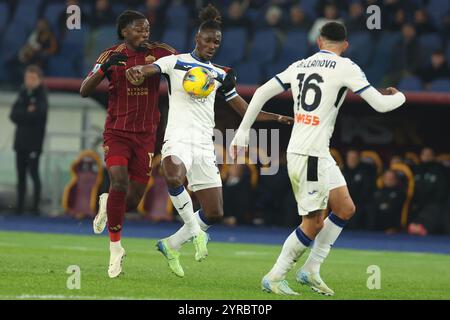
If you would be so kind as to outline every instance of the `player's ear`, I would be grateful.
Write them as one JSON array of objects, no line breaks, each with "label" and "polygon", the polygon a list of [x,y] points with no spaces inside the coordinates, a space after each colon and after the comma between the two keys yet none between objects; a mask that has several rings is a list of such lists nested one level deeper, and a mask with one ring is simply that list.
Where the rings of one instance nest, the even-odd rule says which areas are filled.
[{"label": "player's ear", "polygon": [[321,49],[321,46],[322,42],[320,37],[319,36],[316,40],[316,43],[319,49]]},{"label": "player's ear", "polygon": [[345,52],[348,48],[349,47],[349,43],[348,41],[344,41],[342,47],[342,52]]}]

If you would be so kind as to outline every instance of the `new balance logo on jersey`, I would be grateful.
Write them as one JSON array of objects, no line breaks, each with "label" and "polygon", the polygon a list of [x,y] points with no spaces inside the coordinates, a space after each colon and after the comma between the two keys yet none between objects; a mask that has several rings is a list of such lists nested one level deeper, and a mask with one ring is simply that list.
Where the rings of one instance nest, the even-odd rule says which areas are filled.
[{"label": "new balance logo on jersey", "polygon": [[319,125],[320,122],[319,117],[315,116],[307,115],[299,113],[296,113],[295,116],[295,122],[299,124],[303,124],[315,126]]}]

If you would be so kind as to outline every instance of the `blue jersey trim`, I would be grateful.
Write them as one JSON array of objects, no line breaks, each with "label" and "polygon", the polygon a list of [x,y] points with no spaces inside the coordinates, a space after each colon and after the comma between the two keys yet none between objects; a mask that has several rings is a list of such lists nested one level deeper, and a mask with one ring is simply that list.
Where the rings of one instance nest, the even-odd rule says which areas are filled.
[{"label": "blue jersey trim", "polygon": [[278,76],[273,77],[275,78],[285,91],[289,89],[290,87],[290,85],[289,84],[285,84],[280,80]]},{"label": "blue jersey trim", "polygon": [[363,92],[369,88],[370,87],[372,86],[370,85],[367,86],[362,88],[354,92],[355,94],[359,94]]}]

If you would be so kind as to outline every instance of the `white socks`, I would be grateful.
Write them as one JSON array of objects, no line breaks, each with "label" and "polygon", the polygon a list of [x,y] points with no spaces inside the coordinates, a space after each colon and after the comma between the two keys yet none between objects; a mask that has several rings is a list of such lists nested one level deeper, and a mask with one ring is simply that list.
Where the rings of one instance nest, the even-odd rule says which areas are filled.
[{"label": "white socks", "polygon": [[[183,244],[190,240],[192,237],[191,233],[189,232],[188,228],[185,223],[176,233],[167,238],[169,246],[173,249],[175,250],[179,250]],[[210,226],[205,223],[200,216],[203,216],[203,212],[201,209],[195,213],[195,218],[200,226],[201,230],[206,231]]]},{"label": "white socks", "polygon": [[273,281],[279,281],[284,280],[285,276],[292,268],[300,257],[306,250],[312,241],[304,234],[302,230],[299,227],[291,233],[286,240],[283,245],[282,250],[275,264],[271,270],[268,274],[269,279]]},{"label": "white socks", "polygon": [[173,189],[169,188],[169,192],[171,200],[175,208],[183,220],[191,237],[197,234],[200,230],[200,226],[198,222],[194,215],[192,201],[190,196],[183,186],[178,187]]},{"label": "white socks", "polygon": [[110,241],[110,251],[116,253],[120,251],[122,247],[121,245],[121,241],[120,240],[115,242]]},{"label": "white socks", "polygon": [[328,255],[331,249],[331,247],[335,242],[343,229],[347,221],[341,219],[332,213],[330,215],[326,218],[324,222],[324,226],[315,238],[314,243],[309,256],[302,268],[302,270],[313,273],[317,273],[320,271],[320,267],[323,262]]}]

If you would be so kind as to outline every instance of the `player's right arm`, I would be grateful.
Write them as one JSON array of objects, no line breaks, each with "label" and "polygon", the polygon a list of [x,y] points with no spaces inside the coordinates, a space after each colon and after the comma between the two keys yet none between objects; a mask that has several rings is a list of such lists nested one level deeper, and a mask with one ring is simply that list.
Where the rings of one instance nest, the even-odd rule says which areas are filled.
[{"label": "player's right arm", "polygon": [[126,55],[119,53],[115,53],[111,54],[108,51],[101,54],[98,59],[93,69],[89,74],[84,80],[81,85],[80,90],[80,95],[83,97],[88,97],[94,92],[96,88],[101,82],[110,68],[115,65],[125,65],[128,58]]},{"label": "player's right arm", "polygon": [[265,103],[275,96],[289,89],[290,87],[289,80],[289,76],[291,69],[294,66],[291,65],[284,71],[268,81],[256,90],[249,104],[242,121],[230,146],[230,153],[233,159],[239,154],[241,150],[245,148],[248,144],[250,128],[252,126]]},{"label": "player's right arm", "polygon": [[126,74],[127,79],[131,82],[138,82],[144,77],[150,77],[154,75],[163,73],[166,74],[170,74],[170,72],[173,68],[175,64],[176,60],[176,55],[169,55],[161,58],[151,64],[145,65],[140,65],[127,69]]},{"label": "player's right arm", "polygon": [[355,94],[359,94],[372,108],[379,112],[389,112],[403,105],[406,100],[406,98],[403,93],[399,92],[396,88],[391,87],[387,88],[388,95],[381,94],[377,89],[373,88],[367,80],[363,71],[355,64],[349,60],[349,64],[345,71],[345,76],[342,77],[346,86],[352,90]]}]

